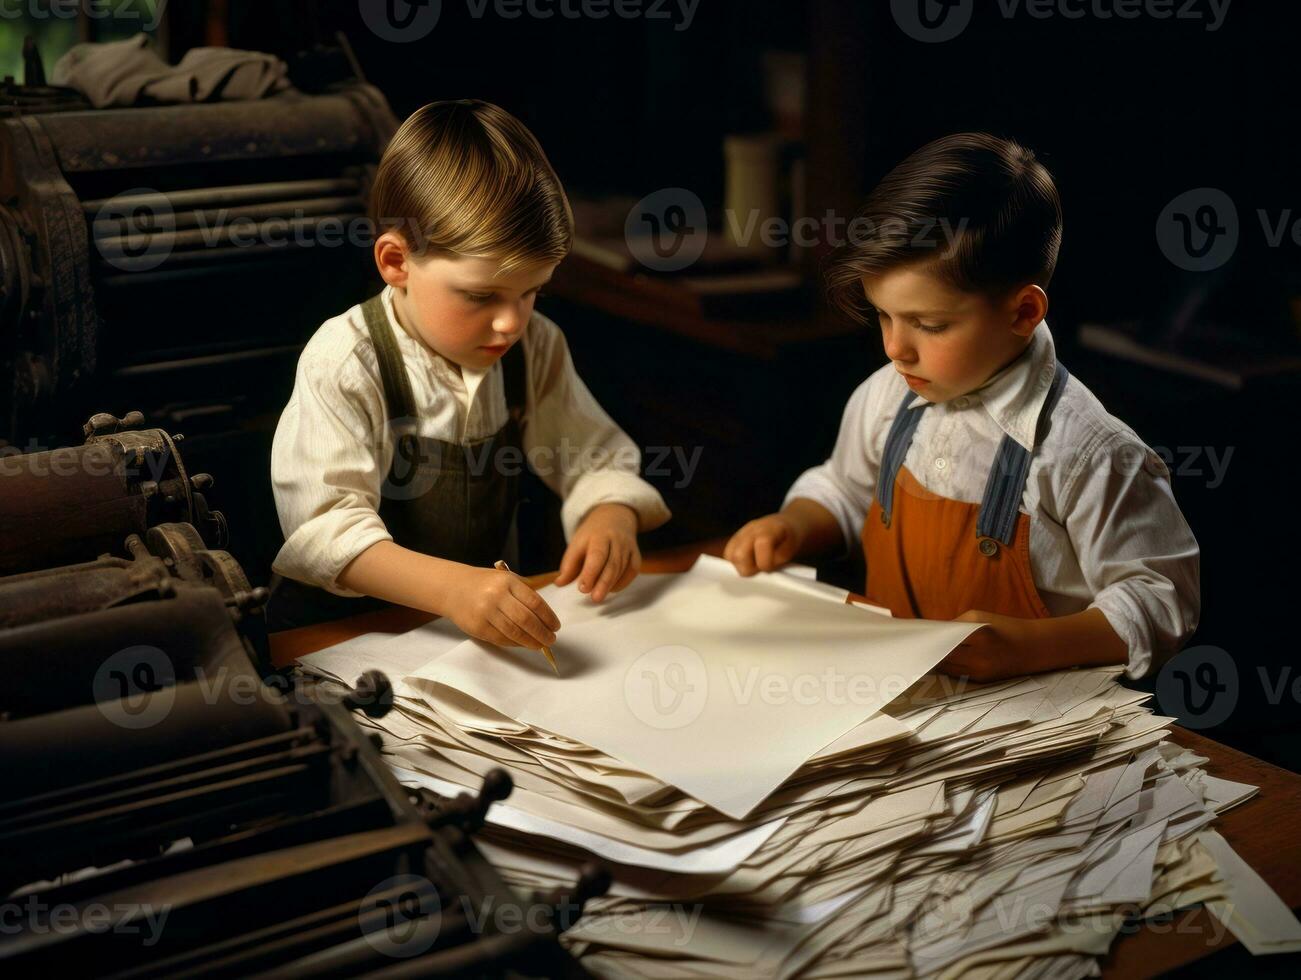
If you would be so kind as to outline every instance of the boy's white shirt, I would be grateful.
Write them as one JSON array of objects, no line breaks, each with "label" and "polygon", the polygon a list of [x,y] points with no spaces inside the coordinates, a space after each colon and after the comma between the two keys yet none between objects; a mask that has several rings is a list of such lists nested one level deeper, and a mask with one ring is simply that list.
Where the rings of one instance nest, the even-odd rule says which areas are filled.
[{"label": "boy's white shirt", "polygon": [[[351,560],[379,541],[392,539],[378,513],[381,487],[392,459],[393,440],[387,437],[387,414],[376,356],[360,305],[323,323],[304,348],[298,363],[294,390],[276,428],[271,457],[272,485],[285,542],[273,564],[274,572],[348,596],[358,595],[336,584],[337,576]],[[638,513],[640,531],[651,530],[669,520],[669,511],[658,491],[640,477],[640,451],[597,402],[576,373],[563,335],[552,321],[535,311],[521,341],[527,366],[528,418],[522,448],[533,469],[563,500],[561,515],[567,539],[592,507],[609,501],[627,504]],[[394,313],[392,287],[385,288],[382,298],[411,386],[421,435],[460,445],[491,437],[508,419],[501,362],[484,371],[465,370],[436,354],[401,328]]]},{"label": "boy's white shirt", "polygon": [[[1128,675],[1139,678],[1177,651],[1196,628],[1200,612],[1200,557],[1198,544],[1174,499],[1165,462],[1124,423],[1109,414],[1080,380],[1071,374],[1038,446],[1033,445],[1034,430],[1056,368],[1054,345],[1046,320],[1038,325],[1026,351],[974,393],[930,406],[919,396],[907,410],[925,411],[903,463],[927,490],[944,497],[979,504],[998,445],[1005,433],[1034,452],[1020,511],[1030,515],[1029,555],[1034,582],[1049,612],[1057,617],[1097,606],[1129,647]],[[892,364],[886,364],[860,385],[848,402],[832,457],[797,478],[785,499],[810,498],[827,508],[838,520],[848,548],[857,542],[875,490],[886,438],[908,386]]]}]

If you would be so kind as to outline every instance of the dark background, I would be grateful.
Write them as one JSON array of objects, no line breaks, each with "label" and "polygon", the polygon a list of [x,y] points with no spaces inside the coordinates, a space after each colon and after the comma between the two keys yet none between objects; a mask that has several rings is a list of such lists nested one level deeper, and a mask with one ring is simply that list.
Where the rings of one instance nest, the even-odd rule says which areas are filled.
[{"label": "dark background", "polygon": [[[830,207],[845,215],[883,173],[926,140],[958,130],[987,130],[1030,145],[1057,179],[1065,214],[1065,239],[1051,293],[1049,321],[1065,365],[1150,444],[1174,452],[1177,467],[1197,446],[1200,473],[1175,471],[1173,489],[1202,546],[1203,616],[1190,647],[1219,646],[1237,663],[1236,711],[1205,733],[1295,771],[1301,758],[1295,679],[1296,453],[1298,383],[1289,372],[1233,389],[1084,349],[1075,339],[1083,323],[1139,321],[1143,337],[1160,338],[1190,296],[1205,293],[1194,319],[1220,326],[1279,360],[1297,351],[1297,244],[1268,245],[1256,212],[1301,214],[1297,168],[1296,5],[1233,2],[1216,32],[1203,20],[1099,17],[1089,3],[1069,3],[1082,17],[1003,16],[997,3],[977,2],[970,25],[955,40],[923,44],[900,30],[886,1],[701,0],[689,30],[664,20],[535,18],[472,17],[466,3],[445,0],[437,28],[419,43],[393,45],[368,30],[352,2],[175,2],[167,42],[175,53],[204,42],[293,54],[342,30],[368,80],[385,93],[399,119],[432,99],[471,97],[497,102],[535,131],[573,198],[619,193],[635,198],[672,185],[692,189],[714,213],[723,205],[723,136],[772,128],[761,68],[766,51],[805,57],[807,86],[802,136],[807,151],[810,214]],[[648,548],[727,533],[743,520],[777,508],[792,475],[826,457],[848,392],[884,360],[877,337],[865,331],[756,357],[697,342],[583,301],[582,289],[543,299],[538,305],[565,328],[584,380],[639,444],[703,446],[698,486],[664,489],[678,518],[646,543]],[[1232,262],[1213,273],[1183,273],[1162,255],[1154,229],[1162,208],[1181,192],[1204,186],[1224,190],[1238,207],[1242,236]],[[1212,487],[1205,449],[1232,454],[1223,484]],[[792,320],[826,318],[814,292]],[[268,548],[261,542],[245,551],[257,580]],[[1277,704],[1268,694],[1282,679],[1285,691]],[[800,259],[813,276],[820,254]],[[238,511],[217,489],[214,504]]]}]

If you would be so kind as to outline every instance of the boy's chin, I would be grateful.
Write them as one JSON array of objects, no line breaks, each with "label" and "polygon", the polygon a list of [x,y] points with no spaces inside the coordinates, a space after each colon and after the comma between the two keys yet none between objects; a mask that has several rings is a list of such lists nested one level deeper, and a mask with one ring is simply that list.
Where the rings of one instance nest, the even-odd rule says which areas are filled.
[{"label": "boy's chin", "polygon": [[461,367],[476,370],[483,370],[489,368],[503,357],[504,351],[499,352],[481,348],[475,348],[469,350],[456,352],[445,357]]}]

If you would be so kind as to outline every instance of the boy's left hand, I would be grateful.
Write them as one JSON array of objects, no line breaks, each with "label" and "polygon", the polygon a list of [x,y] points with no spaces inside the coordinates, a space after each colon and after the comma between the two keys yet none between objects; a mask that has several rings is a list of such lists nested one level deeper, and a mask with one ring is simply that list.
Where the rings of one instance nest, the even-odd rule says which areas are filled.
[{"label": "boy's left hand", "polygon": [[1037,668],[1032,664],[1033,650],[1030,640],[1031,626],[1035,621],[977,610],[969,610],[956,618],[954,622],[975,622],[989,624],[972,633],[947,656],[936,668],[940,672],[957,677],[965,677],[974,682],[989,682],[1034,672]]},{"label": "boy's left hand", "polygon": [[562,559],[556,585],[565,586],[577,578],[579,590],[598,603],[604,600],[610,593],[620,591],[634,580],[641,567],[641,556],[637,542],[638,516],[632,508],[622,504],[606,503],[592,508],[580,523]]}]

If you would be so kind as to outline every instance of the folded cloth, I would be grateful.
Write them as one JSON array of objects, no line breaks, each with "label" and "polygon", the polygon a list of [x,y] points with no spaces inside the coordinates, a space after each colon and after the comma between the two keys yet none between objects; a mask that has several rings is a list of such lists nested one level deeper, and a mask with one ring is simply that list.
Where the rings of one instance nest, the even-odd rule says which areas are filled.
[{"label": "folded cloth", "polygon": [[168,65],[150,46],[149,35],[142,33],[124,41],[76,45],[55,64],[52,83],[77,89],[97,108],[153,103],[174,103],[258,99],[290,87],[286,64],[278,58],[264,53],[212,47],[194,48],[175,66]]}]

